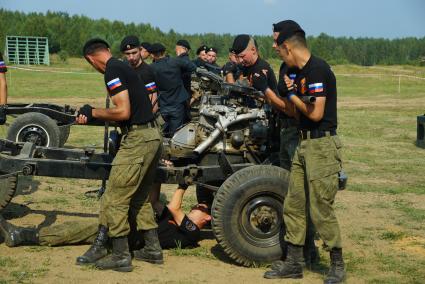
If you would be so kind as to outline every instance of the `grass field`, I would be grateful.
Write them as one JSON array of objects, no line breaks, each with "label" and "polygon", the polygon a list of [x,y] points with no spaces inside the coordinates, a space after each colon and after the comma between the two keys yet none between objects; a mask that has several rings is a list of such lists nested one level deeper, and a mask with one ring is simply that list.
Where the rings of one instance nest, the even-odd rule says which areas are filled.
[{"label": "grass field", "polygon": [[[344,167],[349,177],[348,191],[339,193],[336,206],[342,228],[350,283],[425,283],[425,174],[425,150],[415,146],[416,134],[416,115],[425,114],[425,67],[397,66],[360,67],[344,65],[332,67],[337,76],[339,109],[338,113],[339,125],[338,132],[344,144]],[[10,69],[7,75],[10,102],[48,102],[78,106],[88,103],[98,107],[104,104],[105,92],[101,75],[93,72],[85,61],[78,59],[71,59],[66,63],[55,62],[51,67],[36,67],[45,72],[33,72],[15,69]],[[23,185],[24,189],[35,182],[39,188],[46,189],[49,194],[33,193],[19,195],[14,202],[18,204],[35,204],[32,210],[54,210],[55,206],[73,211],[92,212],[98,203],[81,197],[81,191],[96,186],[96,182],[83,182],[79,191],[69,192],[65,189],[73,186],[61,180],[42,178],[36,178]],[[52,271],[46,258],[42,259],[38,265],[31,264],[21,265],[15,256],[4,253],[5,246],[0,244],[0,283],[13,282],[54,282],[58,279]],[[74,126],[67,146],[93,146],[102,147],[103,128]],[[214,255],[215,241],[211,240],[201,244],[200,248],[188,251],[176,250],[168,251],[169,259],[190,257],[219,266],[220,258]],[[318,272],[307,272],[307,283],[319,283],[323,270]],[[196,283],[196,278],[190,278],[186,281],[157,278],[147,282]],[[261,276],[265,269],[255,268],[259,280],[251,278],[252,282],[262,281]],[[228,270],[243,273],[248,272],[232,264]],[[34,256],[41,252],[26,250],[24,254]],[[6,127],[1,127],[0,136],[5,137]],[[61,72],[72,71],[77,74],[53,73],[49,71]],[[271,63],[277,71],[279,61]],[[323,255],[323,265],[327,264],[327,256]],[[54,248],[45,248],[49,252]],[[193,194],[189,201],[194,201]],[[406,75],[424,79],[411,78]]]}]

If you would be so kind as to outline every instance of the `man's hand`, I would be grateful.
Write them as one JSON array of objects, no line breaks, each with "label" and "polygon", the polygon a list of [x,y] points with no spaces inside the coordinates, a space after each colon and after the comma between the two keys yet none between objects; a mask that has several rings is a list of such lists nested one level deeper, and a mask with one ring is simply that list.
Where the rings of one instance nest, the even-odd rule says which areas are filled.
[{"label": "man's hand", "polygon": [[79,109],[76,119],[76,122],[79,124],[86,124],[93,120],[92,111],[94,108],[91,106],[87,104],[85,105]]},{"label": "man's hand", "polygon": [[287,90],[286,97],[289,101],[291,101],[291,97],[296,96],[295,90],[294,81],[287,76],[288,75],[284,75],[284,79],[286,86]]},{"label": "man's hand", "polygon": [[266,75],[262,72],[258,72],[260,73],[254,73],[252,76],[252,84],[254,88],[265,93],[268,88],[268,81]]}]

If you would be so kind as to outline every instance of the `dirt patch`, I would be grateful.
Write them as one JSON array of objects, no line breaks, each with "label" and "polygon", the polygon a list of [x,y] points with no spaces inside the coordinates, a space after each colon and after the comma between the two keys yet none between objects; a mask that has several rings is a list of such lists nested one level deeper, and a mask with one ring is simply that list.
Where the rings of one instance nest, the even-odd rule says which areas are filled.
[{"label": "dirt patch", "polygon": [[[75,258],[87,250],[88,245],[57,247],[25,247],[9,248],[0,242],[0,284],[2,279],[12,282],[53,283],[230,283],[282,283],[282,280],[266,280],[261,277],[268,267],[250,268],[242,267],[233,263],[216,242],[211,231],[202,232],[206,238],[200,242],[200,247],[194,249],[165,251],[165,264],[158,266],[136,261],[132,262],[135,268],[133,273],[122,273],[107,271],[98,271],[88,267],[75,266]],[[395,202],[402,200],[411,205],[425,204],[425,196],[409,194],[395,196],[375,193],[363,193],[344,191],[337,194],[336,206],[344,243],[344,251],[348,272],[348,283],[364,283],[374,279],[385,282],[385,279],[394,279],[409,283],[408,277],[401,272],[388,272],[386,267],[372,266],[366,263],[375,263],[382,253],[398,260],[398,253],[402,253],[418,261],[425,261],[424,232],[403,227],[397,220],[402,220],[403,216],[398,209],[391,205]],[[89,181],[74,182],[70,184],[66,179],[37,178],[24,180],[20,186],[18,194],[3,214],[14,224],[24,226],[46,226],[80,218],[96,218],[97,202],[84,196],[84,191],[97,188],[99,182]],[[329,259],[326,252],[321,250],[322,259],[320,269],[313,271],[306,270],[304,278],[296,283],[322,283]],[[385,233],[403,231],[404,237],[395,241],[381,238]],[[174,185],[163,186],[163,191],[169,196],[174,189]],[[189,189],[187,200],[194,201],[194,189]]]}]

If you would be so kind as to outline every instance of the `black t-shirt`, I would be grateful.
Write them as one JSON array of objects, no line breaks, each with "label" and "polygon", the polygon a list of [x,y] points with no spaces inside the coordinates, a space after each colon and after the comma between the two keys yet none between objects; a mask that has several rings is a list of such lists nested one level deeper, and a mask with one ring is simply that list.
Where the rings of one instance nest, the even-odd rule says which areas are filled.
[{"label": "black t-shirt", "polygon": [[[312,55],[306,64],[296,75],[295,81],[297,94],[300,96],[307,95],[319,97],[326,97],[326,101],[323,118],[318,123],[311,120],[301,113],[300,116],[300,129],[307,130],[311,130],[315,129],[323,131],[337,130],[337,97],[336,78],[329,65],[323,60]],[[289,70],[286,74],[290,75]]]},{"label": "black t-shirt", "polygon": [[154,117],[152,113],[152,106],[150,101],[144,84],[135,71],[129,66],[123,62],[115,58],[112,58],[107,61],[104,77],[105,83],[110,96],[113,96],[121,91],[128,90],[131,108],[131,112],[129,120],[120,123],[125,125],[142,124],[152,121]]},{"label": "black t-shirt", "polygon": [[7,69],[6,64],[4,60],[1,51],[0,53],[0,73],[6,73],[7,71]]},{"label": "black t-shirt", "polygon": [[180,227],[176,224],[171,213],[166,206],[164,209],[159,219],[158,224],[158,235],[162,249],[169,248],[195,246],[200,238],[200,231],[198,227],[185,215],[182,221]]},{"label": "black t-shirt", "polygon": [[255,63],[251,66],[246,67],[242,67],[242,73],[245,78],[246,76],[248,80],[253,87],[257,89],[256,84],[255,78],[263,75],[264,74],[267,78],[267,83],[268,87],[276,93],[277,93],[277,83],[275,75],[273,70],[269,64],[269,63],[259,57]]},{"label": "black t-shirt", "polygon": [[138,66],[138,67],[134,69],[137,73],[145,85],[147,91],[151,94],[157,92],[157,87],[155,81],[155,76],[153,70],[151,66],[144,62]]}]

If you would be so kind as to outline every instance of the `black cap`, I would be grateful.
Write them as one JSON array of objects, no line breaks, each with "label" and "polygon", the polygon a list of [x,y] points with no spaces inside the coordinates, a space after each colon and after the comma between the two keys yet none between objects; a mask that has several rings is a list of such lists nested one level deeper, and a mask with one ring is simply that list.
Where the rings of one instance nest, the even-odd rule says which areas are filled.
[{"label": "black cap", "polygon": [[176,45],[184,47],[189,50],[191,49],[190,45],[188,41],[184,39],[180,39],[182,40],[178,40],[176,44]]},{"label": "black cap", "polygon": [[140,47],[140,42],[138,37],[133,35],[131,35],[126,37],[121,41],[120,48],[121,52],[125,52],[124,51]]},{"label": "black cap", "polygon": [[218,53],[218,52],[217,48],[213,47],[208,47],[210,48],[207,48],[206,52],[212,51],[216,53]]},{"label": "black cap", "polygon": [[[279,35],[276,41],[278,45],[280,45],[286,40],[294,35],[298,33],[302,34],[305,38],[305,33],[303,29],[299,26],[299,24],[294,21],[290,20],[286,20],[286,21],[279,22],[277,25],[279,30]],[[273,27],[276,28],[276,26]]]},{"label": "black cap", "polygon": [[149,50],[151,46],[152,45],[148,42],[143,42],[139,45],[142,47],[147,50]]},{"label": "black cap", "polygon": [[155,43],[151,45],[148,50],[149,53],[157,53],[164,52],[166,50],[165,46],[160,43]]},{"label": "black cap", "polygon": [[205,45],[201,45],[196,51],[196,54],[199,55],[201,51],[207,51],[208,49],[209,48]]},{"label": "black cap", "polygon": [[237,36],[236,36],[233,42],[233,44],[231,48],[228,50],[231,50],[233,53],[238,54],[244,51],[247,47],[251,38],[250,35],[246,34],[241,34]]},{"label": "black cap", "polygon": [[83,54],[84,56],[88,54],[89,52],[90,47],[96,44],[102,44],[106,46],[108,48],[110,47],[108,43],[104,40],[99,38],[94,38],[89,40],[85,43],[85,44],[83,48]]}]

